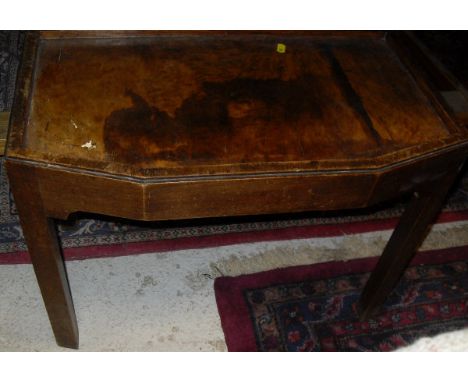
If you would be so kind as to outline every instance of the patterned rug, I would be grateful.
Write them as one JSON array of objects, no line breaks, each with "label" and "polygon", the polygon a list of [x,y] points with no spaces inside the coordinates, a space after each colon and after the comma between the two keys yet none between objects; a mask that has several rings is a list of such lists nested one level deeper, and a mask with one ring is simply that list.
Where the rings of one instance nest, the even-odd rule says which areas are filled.
[{"label": "patterned rug", "polygon": [[15,87],[17,69],[20,61],[20,57],[24,41],[24,33],[17,31],[0,31],[0,112],[5,111],[10,111],[12,106]]},{"label": "patterned rug", "polygon": [[378,258],[371,258],[288,268],[235,277],[223,277],[215,280],[216,298],[227,345],[229,351],[389,351],[408,345],[421,338],[468,327],[468,246],[421,253],[417,255],[385,305],[382,313],[367,321],[359,321],[356,311],[356,305],[363,286]]}]

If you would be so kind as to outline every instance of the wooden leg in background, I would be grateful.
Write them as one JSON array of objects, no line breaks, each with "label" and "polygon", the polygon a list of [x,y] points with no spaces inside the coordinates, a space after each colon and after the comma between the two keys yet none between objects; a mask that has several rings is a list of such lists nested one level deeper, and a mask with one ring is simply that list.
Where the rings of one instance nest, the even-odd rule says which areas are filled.
[{"label": "wooden leg in background", "polygon": [[19,215],[20,221],[34,269],[56,341],[59,346],[77,349],[79,341],[77,323],[64,263],[59,244],[54,221],[45,214],[38,186],[32,169],[18,166],[9,166],[8,173],[11,187]]},{"label": "wooden leg in background", "polygon": [[415,192],[385,248],[362,293],[359,303],[359,314],[361,320],[365,320],[376,313],[398,282],[425,237],[430,224],[434,221],[441,209],[448,192],[461,166],[457,166],[456,170],[452,172],[438,182],[428,185],[422,190]]}]

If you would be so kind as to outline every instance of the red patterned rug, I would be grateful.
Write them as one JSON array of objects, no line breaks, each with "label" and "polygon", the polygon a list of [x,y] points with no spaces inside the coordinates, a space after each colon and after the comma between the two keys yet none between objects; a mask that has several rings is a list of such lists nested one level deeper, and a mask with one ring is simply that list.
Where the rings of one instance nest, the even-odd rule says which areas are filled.
[{"label": "red patterned rug", "polygon": [[378,258],[371,258],[288,268],[235,277],[222,277],[215,280],[215,294],[227,345],[229,351],[390,351],[410,344],[419,338],[468,327],[468,246],[429,251],[417,255],[396,288],[387,301],[381,314],[368,321],[358,321],[356,306],[361,290]]}]

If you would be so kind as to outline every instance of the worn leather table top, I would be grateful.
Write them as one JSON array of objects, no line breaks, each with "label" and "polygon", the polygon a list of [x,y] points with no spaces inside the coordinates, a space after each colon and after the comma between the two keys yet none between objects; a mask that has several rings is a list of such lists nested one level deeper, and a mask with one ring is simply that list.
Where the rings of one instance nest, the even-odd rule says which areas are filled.
[{"label": "worn leather table top", "polygon": [[466,139],[466,131],[446,121],[381,34],[350,35],[327,37],[316,35],[221,33],[202,34],[173,34],[76,38],[72,35],[42,35],[34,45],[35,55],[29,82],[25,85],[24,126],[11,130],[9,156],[75,168],[101,171],[115,175],[142,177],[159,177],[322,170],[345,170],[377,168],[432,152]]}]

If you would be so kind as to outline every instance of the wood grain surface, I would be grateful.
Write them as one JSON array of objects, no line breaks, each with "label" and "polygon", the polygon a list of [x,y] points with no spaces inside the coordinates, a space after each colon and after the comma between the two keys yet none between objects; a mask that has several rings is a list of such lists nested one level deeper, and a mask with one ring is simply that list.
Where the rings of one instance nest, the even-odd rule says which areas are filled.
[{"label": "wood grain surface", "polygon": [[7,138],[8,127],[10,115],[10,112],[0,112],[0,156],[3,156],[5,150]]},{"label": "wood grain surface", "polygon": [[[444,122],[427,97],[386,41],[373,35],[329,37],[300,34],[259,35],[210,33],[197,35],[96,38],[77,39],[71,38],[39,39],[29,86],[29,109],[20,135],[24,138],[19,146],[12,145],[9,155],[67,166],[97,170],[120,175],[145,177],[202,175],[311,170],[347,170],[379,167],[414,157],[457,142],[461,133]],[[278,43],[286,46],[285,53],[278,53]]]}]

